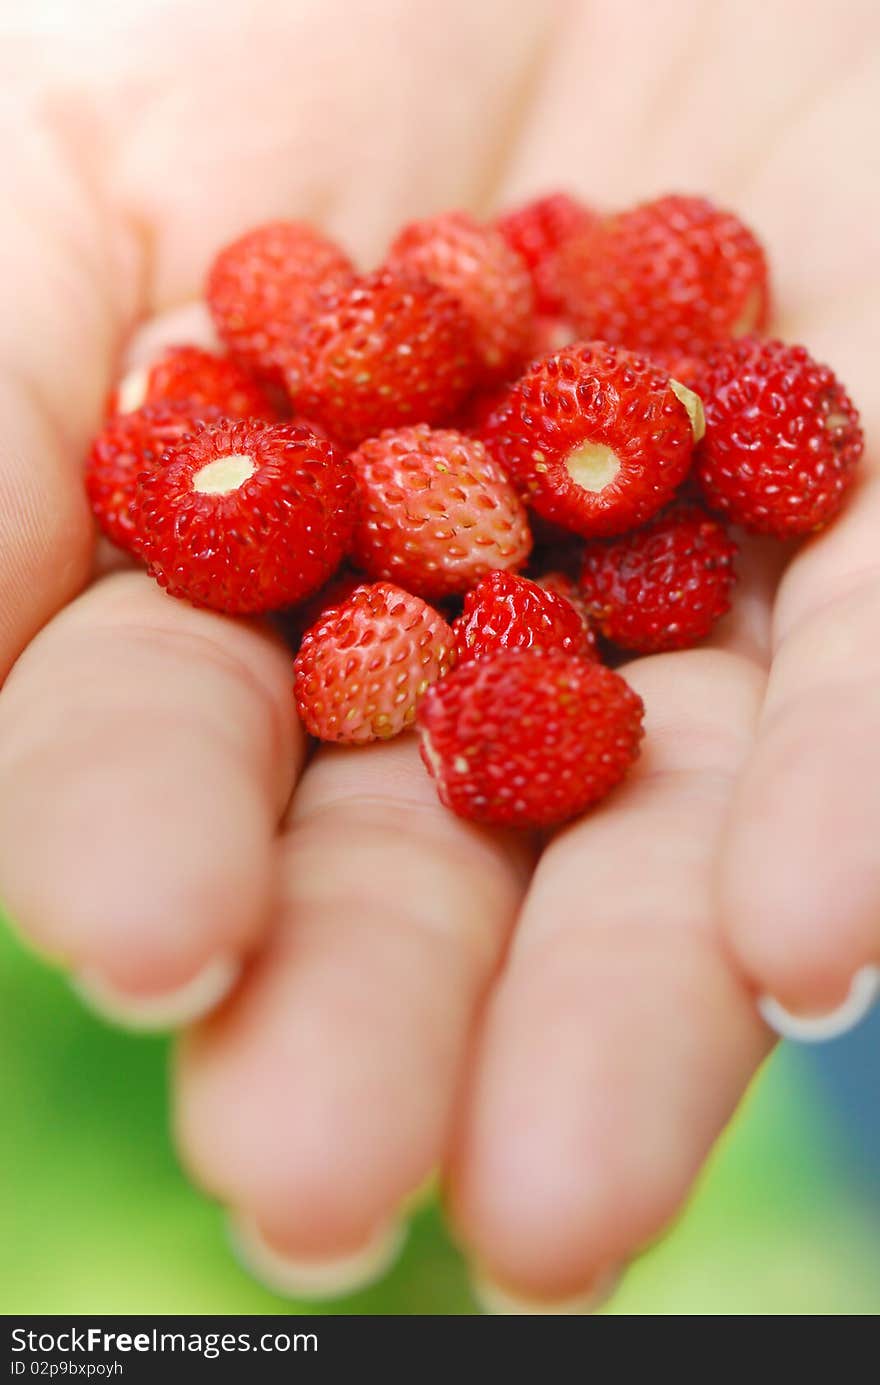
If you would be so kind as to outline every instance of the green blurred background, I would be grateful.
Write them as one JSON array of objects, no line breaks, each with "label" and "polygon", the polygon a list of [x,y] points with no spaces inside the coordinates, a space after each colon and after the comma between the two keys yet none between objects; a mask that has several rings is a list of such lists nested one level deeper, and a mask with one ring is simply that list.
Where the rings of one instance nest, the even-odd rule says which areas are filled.
[{"label": "green blurred background", "polygon": [[[237,1313],[286,1314],[300,1310],[249,1281],[227,1251],[221,1212],[188,1186],[175,1163],[166,1116],[167,1044],[117,1033],[88,1016],[57,977],[25,955],[0,923],[0,1312],[15,1313]],[[764,1071],[677,1226],[633,1268],[607,1312],[625,1314],[874,1314],[880,1311],[880,1015],[851,1037],[818,1050],[781,1049]],[[447,1238],[435,1206],[416,1217],[405,1256],[383,1285],[319,1312],[455,1315],[475,1312],[458,1255]]]}]

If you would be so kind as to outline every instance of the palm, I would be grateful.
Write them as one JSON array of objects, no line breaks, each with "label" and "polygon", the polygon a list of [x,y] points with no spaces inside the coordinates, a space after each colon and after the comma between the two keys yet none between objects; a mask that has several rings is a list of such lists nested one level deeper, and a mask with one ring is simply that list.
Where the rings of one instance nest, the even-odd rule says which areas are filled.
[{"label": "palm", "polygon": [[[671,187],[702,189],[739,207],[769,242],[779,288],[781,333],[805,339],[834,364],[873,424],[870,369],[872,193],[845,167],[877,76],[854,67],[877,21],[855,3],[815,42],[796,20],[761,39],[736,5],[718,15],[592,4],[579,11],[502,3],[448,6],[440,62],[430,10],[387,0],[388,23],[323,6],[264,6],[239,37],[249,6],[225,6],[222,32],[199,33],[200,7],[181,1],[170,11],[81,42],[77,90],[49,78],[50,134],[19,133],[6,262],[17,266],[0,347],[7,366],[2,467],[0,653],[7,669],[28,644],[0,699],[0,882],[12,914],[41,948],[131,996],[173,990],[215,958],[251,961],[231,1001],[182,1046],[176,1091],[182,1148],[198,1179],[292,1256],[330,1256],[363,1245],[436,1166],[446,1169],[462,1239],[497,1275],[524,1290],[564,1296],[638,1249],[671,1215],[770,1042],[752,1003],[757,988],[809,1009],[836,1003],[871,950],[880,883],[872,858],[880,764],[854,775],[873,748],[872,541],[880,499],[867,485],[842,522],[790,563],[770,616],[779,559],[756,548],[737,612],[712,649],[637,661],[629,674],[648,704],[649,746],[635,778],[600,811],[561,834],[534,867],[519,844],[460,824],[440,808],[410,740],[368,751],[321,750],[304,770],[285,657],[263,632],[167,600],[139,573],[108,576],[81,594],[94,554],[76,467],[134,313],[159,313],[150,337],[185,335],[201,269],[222,239],[270,214],[314,215],[369,260],[408,215],[458,203],[478,208],[560,183],[612,204]],[[783,641],[753,754],[771,643]],[[70,62],[70,34],[41,57]],[[444,100],[443,71],[454,72],[455,97]],[[748,758],[726,831],[732,784]]]}]

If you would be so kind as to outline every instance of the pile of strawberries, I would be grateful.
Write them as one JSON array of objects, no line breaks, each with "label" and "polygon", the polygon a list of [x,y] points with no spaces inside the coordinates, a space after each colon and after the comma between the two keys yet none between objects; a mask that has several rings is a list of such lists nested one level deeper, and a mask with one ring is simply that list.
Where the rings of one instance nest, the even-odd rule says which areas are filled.
[{"label": "pile of strawberries", "polygon": [[647,653],[684,648],[705,637],[730,606],[737,544],[727,525],[791,540],[829,523],[843,503],[863,447],[857,412],[832,372],[799,347],[763,338],[770,299],[762,246],[738,218],[700,198],[670,195],[609,217],[557,193],[486,224],[457,211],[412,224],[398,234],[381,269],[361,277],[343,251],[313,227],[293,222],[260,226],[221,251],[207,275],[206,298],[227,356],[184,345],[121,380],[87,462],[87,492],[102,528],[172,595],[237,616],[285,611],[284,629],[298,638],[293,687],[301,720],[320,740],[361,744],[419,726],[424,760],[443,802],[464,818],[539,829],[564,821],[607,794],[636,759],[642,732],[643,703],[609,664],[617,651]]}]

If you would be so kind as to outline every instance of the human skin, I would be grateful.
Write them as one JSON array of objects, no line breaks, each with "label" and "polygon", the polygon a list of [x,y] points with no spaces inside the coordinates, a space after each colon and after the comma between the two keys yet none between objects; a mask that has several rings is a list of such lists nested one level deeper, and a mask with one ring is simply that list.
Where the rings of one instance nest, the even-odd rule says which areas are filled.
[{"label": "human skin", "polygon": [[797,551],[753,544],[736,608],[709,647],[634,661],[626,673],[647,704],[647,747],[633,779],[593,814],[561,832],[536,861],[521,842],[456,821],[440,807],[411,737],[372,749],[321,749],[308,761],[292,705],[290,659],[265,631],[168,599],[140,572],[111,570],[97,547],[81,483],[82,457],[128,342],[132,358],[205,329],[194,300],[211,253],[247,225],[285,214],[314,218],[370,265],[404,219],[457,205],[482,213],[560,185],[608,207],[669,190],[700,191],[741,212],[770,248],[778,331],[831,363],[860,406],[869,440],[876,436],[877,227],[880,193],[862,153],[880,80],[880,12],[867,0],[828,7],[815,0],[550,4],[449,0],[444,9],[411,0],[289,0],[13,6],[4,2],[4,312],[0,318],[0,666],[0,896],[23,937],[76,976],[97,975],[130,1000],[172,992],[218,957],[248,963],[227,1004],[181,1042],[173,1097],[181,1155],[195,1180],[291,1258],[333,1259],[366,1243],[434,1169],[442,1170],[452,1226],[467,1256],[516,1293],[553,1301],[575,1294],[636,1253],[670,1221],[772,1041],[754,1002],[769,993],[795,1013],[835,1008],[861,966],[880,961],[880,566],[880,484],[871,463],[840,521]]}]

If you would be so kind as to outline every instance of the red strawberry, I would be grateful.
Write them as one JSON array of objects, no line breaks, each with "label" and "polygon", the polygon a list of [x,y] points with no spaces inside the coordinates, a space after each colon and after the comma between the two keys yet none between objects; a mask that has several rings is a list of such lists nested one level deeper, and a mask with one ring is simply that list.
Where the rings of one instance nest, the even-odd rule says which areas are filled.
[{"label": "red strawberry", "polygon": [[576,582],[563,571],[550,571],[534,578],[536,584],[545,591],[556,596],[572,605],[583,623],[586,646],[583,652],[586,657],[600,658],[595,634],[592,624],[590,614],[580,589]]},{"label": "red strawberry", "polygon": [[303,425],[223,421],[207,428],[202,426],[165,457],[159,469],[140,477],[134,520],[152,576],[173,595],[234,614],[260,613],[289,606],[316,591],[339,565],[350,536],[353,487],[349,467],[331,444]]},{"label": "red strawberry", "polygon": [[706,407],[707,433],[696,454],[694,475],[708,504],[751,531],[788,538],[808,533],[828,523],[837,513],[853,480],[864,442],[857,411],[831,369],[814,361],[804,347],[749,338],[717,348],[708,358],[699,380]]},{"label": "red strawberry", "polygon": [[621,780],[637,756],[642,732],[643,703],[623,679],[600,664],[566,654],[524,650],[506,650],[493,656],[471,660],[428,690],[418,714],[424,763],[436,781],[440,800],[459,816],[486,823],[520,827],[549,827],[571,818],[606,795]]},{"label": "red strawberry", "polygon": [[259,376],[280,381],[279,356],[288,357],[299,342],[303,327],[317,310],[323,293],[341,291],[354,280],[354,269],[347,255],[332,241],[307,223],[278,221],[255,228],[221,250],[211,266],[206,285],[206,297],[217,331],[232,353]]},{"label": "red strawberry", "polygon": [[362,444],[349,458],[358,490],[358,509],[352,547],[354,562],[374,578],[389,578],[424,597],[436,599],[465,592],[490,569],[521,567],[528,557],[532,541],[524,507],[501,467],[488,455],[481,442],[450,430],[433,430],[425,425],[387,432]]},{"label": "red strawberry", "polygon": [[496,571],[486,575],[466,597],[462,614],[453,624],[459,661],[495,654],[504,649],[536,649],[590,656],[592,652],[587,624],[571,603],[526,578],[506,572]]},{"label": "red strawberry", "polygon": [[642,357],[600,342],[575,345],[534,363],[485,425],[482,436],[490,452],[499,460],[539,515],[584,536],[618,534],[648,519],[669,501],[690,468],[695,432],[702,419],[698,398]]},{"label": "red strawberry", "polygon": [[693,391],[698,391],[698,383],[703,367],[702,357],[673,350],[665,350],[653,347],[648,354],[651,361],[657,365],[672,379],[686,386]]},{"label": "red strawberry", "polygon": [[[162,403],[140,408],[132,412],[109,417],[94,440],[86,463],[85,482],[90,503],[102,530],[118,547],[135,554],[138,550],[138,539],[133,520],[133,510],[139,473],[156,469],[167,450],[196,428],[197,417],[186,404]],[[198,411],[198,418],[214,423],[222,416],[218,409],[206,406]]]},{"label": "red strawberry", "polygon": [[566,316],[571,318],[580,334],[648,351],[656,347],[688,354],[728,336],[762,328],[768,307],[767,268],[762,248],[750,230],[737,217],[698,197],[669,195],[611,217],[562,247],[557,262],[557,283]]},{"label": "red strawberry", "polygon": [[325,741],[359,743],[392,737],[413,724],[418,703],[431,683],[443,676],[456,660],[453,631],[438,613],[419,598],[387,582],[359,586],[345,602],[328,610],[304,637],[295,665],[295,698],[300,717],[310,734]]},{"label": "red strawberry", "polygon": [[147,366],[129,371],[109,397],[107,408],[109,414],[126,413],[148,404],[171,401],[186,404],[194,413],[207,406],[228,417],[259,417],[271,421],[276,414],[262,388],[235,362],[193,346],[170,346],[157,360]]},{"label": "red strawberry", "polygon": [[487,383],[503,380],[531,354],[534,323],[534,301],[529,273],[521,258],[513,251],[497,229],[481,224],[465,212],[451,212],[405,226],[389,251],[388,264],[392,269],[420,274],[458,298],[473,323],[476,345]]},{"label": "red strawberry", "polygon": [[474,384],[477,368],[471,325],[457,301],[428,280],[382,272],[358,281],[353,288],[328,300],[305,334],[300,352],[292,354],[286,365],[286,382],[299,413],[316,421],[342,442],[353,445],[383,429],[410,423],[435,422],[453,414]]},{"label": "red strawberry", "polygon": [[587,607],[605,637],[624,649],[646,654],[689,647],[708,634],[718,619],[730,609],[730,593],[735,580],[733,563],[738,548],[721,524],[709,517],[698,504],[677,503],[639,530],[616,539],[587,547],[580,585]]},{"label": "red strawberry", "polygon": [[[527,264],[532,278],[537,313],[553,317],[560,315],[563,307],[556,283],[554,260],[557,253],[566,242],[589,231],[597,221],[596,214],[584,204],[568,194],[560,192],[538,198],[500,216],[494,223],[509,245]],[[553,349],[565,343],[558,342]]]}]

